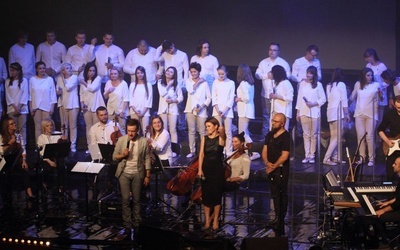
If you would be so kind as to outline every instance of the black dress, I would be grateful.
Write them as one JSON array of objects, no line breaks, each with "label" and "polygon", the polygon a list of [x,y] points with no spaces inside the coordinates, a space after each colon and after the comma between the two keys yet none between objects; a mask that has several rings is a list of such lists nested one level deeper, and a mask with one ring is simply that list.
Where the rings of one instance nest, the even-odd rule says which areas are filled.
[{"label": "black dress", "polygon": [[219,145],[219,136],[214,137],[216,138],[211,139],[207,136],[205,136],[204,152],[204,156],[202,168],[205,179],[201,182],[202,186],[202,197],[204,206],[212,207],[221,204],[221,202],[224,184],[223,154],[223,146]]}]

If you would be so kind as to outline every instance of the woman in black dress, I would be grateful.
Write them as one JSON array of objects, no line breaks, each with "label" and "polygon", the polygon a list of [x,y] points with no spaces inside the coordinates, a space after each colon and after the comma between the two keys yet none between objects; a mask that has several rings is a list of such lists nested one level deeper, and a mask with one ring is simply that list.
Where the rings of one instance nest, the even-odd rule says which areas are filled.
[{"label": "woman in black dress", "polygon": [[[206,229],[210,228],[211,220],[213,220],[212,230],[215,230],[219,228],[218,219],[221,208],[221,202],[224,184],[223,151],[225,145],[226,137],[224,128],[220,126],[218,120],[214,118],[208,118],[205,123],[206,129],[206,136],[201,138],[201,146],[199,156],[199,164],[198,175],[202,180],[201,184],[202,186],[202,198],[204,207],[205,221],[205,227]],[[213,214],[213,218],[210,217],[211,213]]]}]

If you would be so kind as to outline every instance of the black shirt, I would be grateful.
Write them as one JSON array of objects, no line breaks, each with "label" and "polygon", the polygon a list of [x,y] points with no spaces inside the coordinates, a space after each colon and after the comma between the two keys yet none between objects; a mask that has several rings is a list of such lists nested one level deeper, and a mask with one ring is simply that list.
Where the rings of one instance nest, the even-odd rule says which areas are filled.
[{"label": "black shirt", "polygon": [[[274,132],[268,132],[267,136],[266,134],[264,145],[268,146],[267,147],[267,155],[268,161],[274,163],[278,160],[282,153],[282,151],[286,151],[290,152],[290,134],[287,130],[281,134],[278,137],[274,138]],[[284,163],[284,165],[288,164],[290,163],[290,159],[288,158]]]},{"label": "black shirt", "polygon": [[385,133],[387,137],[394,138],[399,135],[400,135],[400,116],[395,108],[394,110],[390,110],[384,114],[382,121],[379,125],[377,129],[378,134],[381,131],[386,132],[387,129],[389,129],[389,133]]}]

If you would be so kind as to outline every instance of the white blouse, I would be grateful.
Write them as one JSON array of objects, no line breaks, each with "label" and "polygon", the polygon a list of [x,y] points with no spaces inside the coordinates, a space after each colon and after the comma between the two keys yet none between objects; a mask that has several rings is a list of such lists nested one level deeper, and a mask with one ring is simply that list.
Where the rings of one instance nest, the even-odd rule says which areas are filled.
[{"label": "white blouse", "polygon": [[356,106],[354,114],[354,117],[365,115],[370,118],[375,118],[373,119],[378,120],[378,93],[380,86],[378,82],[372,82],[363,87],[365,89],[361,89],[359,80],[355,85],[352,93],[350,98],[352,101],[356,101]]},{"label": "white blouse", "polygon": [[285,80],[280,82],[277,86],[275,85],[274,84],[275,92],[275,93],[283,98],[284,100],[277,99],[273,99],[271,106],[272,105],[273,112],[278,113],[283,113],[286,117],[291,118],[292,118],[292,105],[294,93],[294,90],[292,85],[289,80]]},{"label": "white blouse", "polygon": [[[195,83],[192,78],[187,78],[186,81],[186,87],[188,94],[186,105],[184,112],[187,113],[192,113],[198,104],[200,106],[205,105],[208,107],[211,102],[211,92],[209,86],[207,82],[200,83],[194,90],[193,85],[194,87]],[[194,114],[200,117],[207,117],[207,108],[203,108],[198,114]]]},{"label": "white blouse", "polygon": [[232,159],[228,160],[228,163],[231,167],[231,178],[238,177],[242,178],[242,181],[247,180],[249,176],[250,172],[250,169],[251,161],[248,155],[249,154],[244,153],[239,157],[235,159]]},{"label": "white blouse", "polygon": [[88,80],[86,88],[84,85],[80,85],[80,101],[84,103],[88,107],[88,111],[95,112],[97,108],[101,106],[105,106],[105,103],[103,97],[101,93],[101,78],[102,77],[98,76],[92,81],[93,80]]},{"label": "white blouse", "polygon": [[54,83],[52,78],[47,76],[43,78],[35,76],[30,78],[29,82],[29,86],[30,94],[29,100],[31,103],[33,109],[39,109],[47,112],[51,112],[51,106],[57,102],[55,87]]},{"label": "white blouse", "polygon": [[233,118],[233,112],[232,108],[234,103],[235,91],[235,84],[232,80],[228,79],[223,80],[225,81],[221,81],[218,79],[216,79],[213,84],[212,87],[212,96],[213,114],[211,115],[215,116],[219,115],[216,110],[215,106],[218,105],[220,111],[224,111],[228,106],[230,108],[229,109],[225,115],[225,116],[229,118]]},{"label": "white blouse", "polygon": [[23,105],[20,109],[20,114],[27,114],[29,113],[27,104],[29,99],[28,82],[26,78],[23,78],[23,80],[19,88],[18,84],[19,86],[19,80],[14,80],[12,85],[10,87],[10,79],[7,79],[5,83],[5,91],[7,106],[7,114],[12,113],[15,111],[13,106],[11,105],[13,104],[18,107],[21,103]]},{"label": "white blouse", "polygon": [[[123,112],[124,112],[124,116],[127,116],[127,109],[123,111],[123,103],[125,102],[129,102],[129,89],[127,83],[123,80],[114,90],[113,92],[109,93],[109,98],[107,104],[107,110],[109,115],[118,115]],[[109,89],[113,87],[111,83],[111,80],[108,80],[105,86],[105,90],[104,90],[106,93]]]},{"label": "white blouse", "polygon": [[[326,102],[326,98],[324,90],[321,83],[317,81],[317,87],[313,89],[311,83],[304,81],[302,81],[299,88],[296,107],[297,112],[298,115],[303,116],[314,118],[319,118],[321,114],[320,113],[320,109],[322,105]],[[316,102],[319,104],[318,105],[310,108],[306,105],[306,101],[303,99],[305,98],[310,102]]]},{"label": "white blouse", "polygon": [[338,119],[338,108],[341,102],[342,108],[342,110],[340,110],[341,114],[341,118],[344,118],[343,108],[349,107],[348,106],[347,91],[345,83],[341,82],[334,82],[336,83],[328,84],[326,89],[326,91],[328,103],[327,110],[327,120],[328,122],[337,121]]},{"label": "white blouse", "polygon": [[78,87],[78,79],[76,75],[71,75],[69,78],[65,79],[65,83],[60,75],[58,78],[57,85],[57,89],[62,89],[62,92],[60,96],[61,102],[61,107],[62,105],[64,109],[70,109],[79,108]]},{"label": "white blouse", "polygon": [[237,97],[242,99],[242,101],[237,102],[237,112],[239,117],[245,117],[250,119],[254,119],[255,117],[254,96],[254,85],[250,85],[247,81],[242,81],[239,85],[237,89]]},{"label": "white blouse", "polygon": [[132,107],[134,107],[136,111],[142,111],[146,108],[148,109],[144,115],[145,116],[150,116],[150,108],[152,108],[153,96],[153,92],[151,83],[147,82],[146,85],[147,83],[148,94],[146,94],[146,89],[144,84],[137,84],[134,82],[132,82],[129,87],[129,99],[130,115],[134,115],[135,113]]},{"label": "white blouse", "polygon": [[61,135],[50,135],[42,134],[38,136],[37,144],[40,149],[41,147],[40,154],[42,156],[43,156],[45,149],[45,145],[48,144],[58,143],[58,141],[61,137]]},{"label": "white blouse", "polygon": [[[168,131],[164,129],[161,133],[151,140],[151,145],[154,151],[154,153],[158,155],[161,160],[168,160],[172,159],[172,153],[170,135]],[[148,138],[150,138],[150,133],[148,133]]]},{"label": "white blouse", "polygon": [[[179,115],[179,112],[178,105],[182,100],[183,102],[183,97],[181,88],[180,84],[177,85],[177,89],[176,92],[174,87],[170,87],[168,90],[165,86],[161,84],[161,80],[159,80],[157,84],[160,97],[159,102],[158,114],[162,114]],[[165,101],[168,99],[176,100],[179,102],[178,103],[171,103],[169,104]]]}]

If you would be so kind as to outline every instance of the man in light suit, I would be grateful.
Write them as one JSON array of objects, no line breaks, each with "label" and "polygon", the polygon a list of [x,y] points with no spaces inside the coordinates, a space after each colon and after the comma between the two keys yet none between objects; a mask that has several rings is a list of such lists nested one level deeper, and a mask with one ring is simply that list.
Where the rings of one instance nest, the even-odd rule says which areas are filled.
[{"label": "man in light suit", "polygon": [[[126,234],[130,235],[132,224],[136,234],[141,220],[140,213],[140,196],[142,184],[145,186],[149,185],[150,181],[150,168],[151,168],[149,147],[146,139],[138,134],[140,130],[140,122],[135,119],[130,119],[127,124],[127,135],[124,136],[118,139],[113,155],[114,160],[118,161],[118,164],[115,176],[116,176],[119,182],[122,196],[122,216]],[[132,193],[133,199],[133,224],[132,222],[130,204],[129,205],[130,197],[130,193]]]}]

